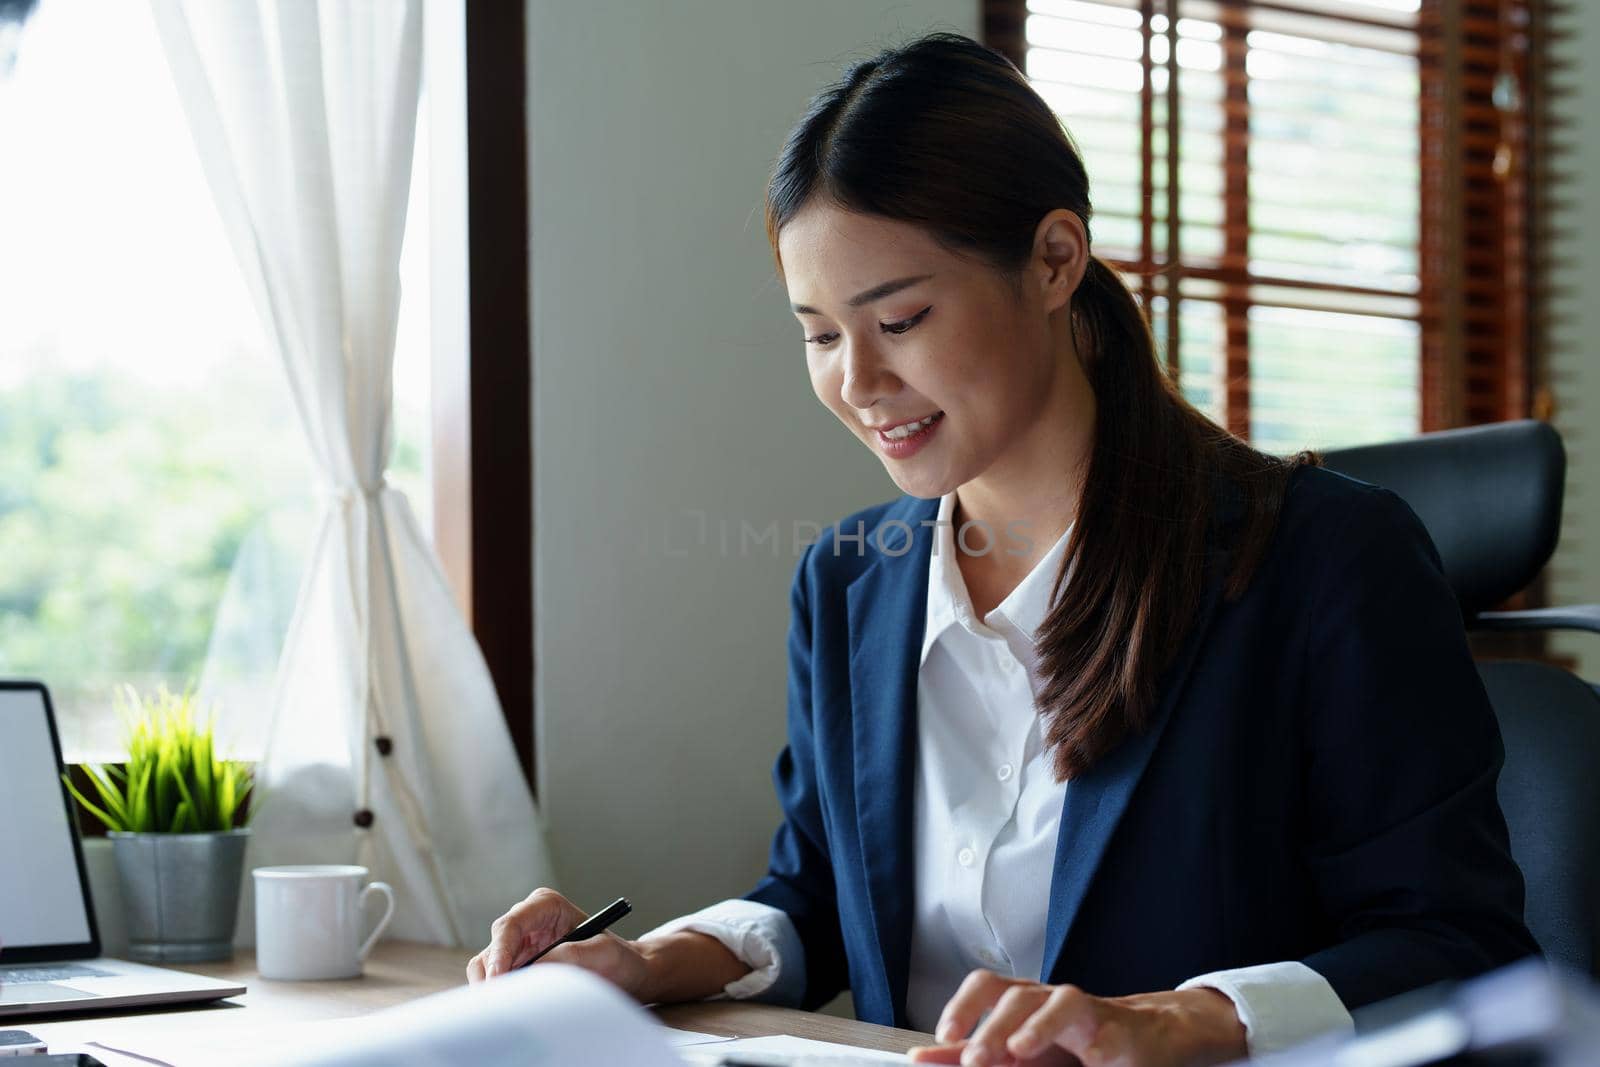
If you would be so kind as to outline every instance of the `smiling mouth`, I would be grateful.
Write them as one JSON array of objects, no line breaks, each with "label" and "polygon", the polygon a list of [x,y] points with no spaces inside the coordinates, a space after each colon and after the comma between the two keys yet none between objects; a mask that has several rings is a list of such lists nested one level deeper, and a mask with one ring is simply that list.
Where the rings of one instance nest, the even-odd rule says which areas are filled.
[{"label": "smiling mouth", "polygon": [[944,417],[943,411],[938,411],[921,419],[897,425],[887,430],[879,430],[880,435],[889,440],[896,441],[905,439],[933,425]]}]

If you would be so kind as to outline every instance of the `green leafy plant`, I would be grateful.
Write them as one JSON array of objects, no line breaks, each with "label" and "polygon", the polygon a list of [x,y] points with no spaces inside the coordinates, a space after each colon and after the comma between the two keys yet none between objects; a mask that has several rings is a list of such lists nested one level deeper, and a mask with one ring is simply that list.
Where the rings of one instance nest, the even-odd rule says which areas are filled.
[{"label": "green leafy plant", "polygon": [[193,833],[233,829],[246,799],[253,787],[253,774],[249,763],[215,758],[213,728],[209,715],[203,727],[198,724],[193,691],[175,694],[163,685],[153,696],[141,697],[130,685],[119,692],[117,704],[124,723],[128,757],[126,764],[83,765],[98,794],[98,804],[85,796],[64,776],[65,785],[81,805],[113,831],[157,833]]}]

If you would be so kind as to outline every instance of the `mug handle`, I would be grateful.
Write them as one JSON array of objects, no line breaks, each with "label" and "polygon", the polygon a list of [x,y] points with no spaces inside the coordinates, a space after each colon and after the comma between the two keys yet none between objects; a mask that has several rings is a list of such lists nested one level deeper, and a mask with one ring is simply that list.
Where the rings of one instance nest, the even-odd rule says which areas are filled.
[{"label": "mug handle", "polygon": [[389,924],[394,914],[396,902],[392,888],[384,882],[376,881],[364,887],[358,897],[358,908],[364,915],[366,902],[371,894],[375,892],[381,893],[387,900],[386,910],[371,933],[358,951],[358,959],[365,960],[383,932]]}]

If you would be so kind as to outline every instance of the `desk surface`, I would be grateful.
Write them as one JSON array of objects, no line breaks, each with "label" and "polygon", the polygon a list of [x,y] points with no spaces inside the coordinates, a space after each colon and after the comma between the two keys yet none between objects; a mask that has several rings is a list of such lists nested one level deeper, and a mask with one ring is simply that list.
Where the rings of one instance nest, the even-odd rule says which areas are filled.
[{"label": "desk surface", "polygon": [[[210,1005],[133,1013],[88,1013],[15,1023],[54,1045],[91,1040],[114,1018],[119,1035],[149,1034],[154,1037],[181,1024],[186,1034],[219,1033],[236,1026],[318,1021],[361,1015],[462,984],[469,953],[463,950],[393,941],[379,944],[367,961],[365,976],[359,979],[315,982],[264,981],[256,974],[253,954],[241,952],[230,962],[180,965],[179,969],[240,982],[249,988],[245,995]],[[898,1053],[928,1040],[926,1035],[821,1015],[762,1005],[720,1002],[664,1006],[655,1011],[668,1026],[712,1034],[749,1037],[784,1034]]]}]

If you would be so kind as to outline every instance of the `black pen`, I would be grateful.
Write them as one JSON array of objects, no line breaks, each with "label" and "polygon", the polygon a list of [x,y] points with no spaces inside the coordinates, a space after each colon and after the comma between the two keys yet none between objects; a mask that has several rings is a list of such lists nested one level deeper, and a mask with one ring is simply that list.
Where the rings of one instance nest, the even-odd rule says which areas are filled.
[{"label": "black pen", "polygon": [[600,912],[581,923],[564,936],[515,969],[531,965],[552,949],[562,944],[585,940],[601,933],[614,923],[631,912],[631,905],[626,898],[619,898]]}]

